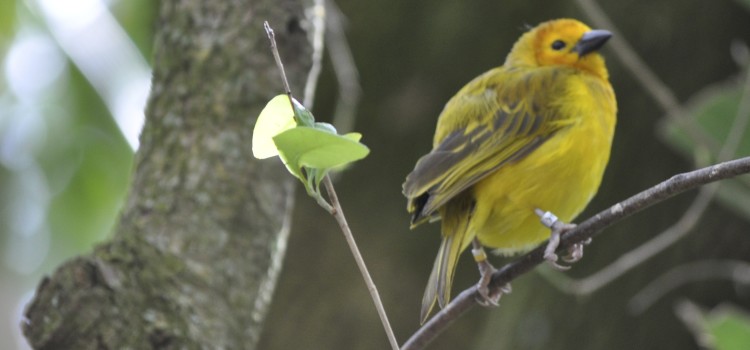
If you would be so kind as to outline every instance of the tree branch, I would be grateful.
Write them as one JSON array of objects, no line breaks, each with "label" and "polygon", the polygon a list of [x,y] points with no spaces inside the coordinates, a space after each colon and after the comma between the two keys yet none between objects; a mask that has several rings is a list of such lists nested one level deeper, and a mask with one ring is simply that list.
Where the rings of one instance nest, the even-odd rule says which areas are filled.
[{"label": "tree branch", "polygon": [[[575,243],[580,242],[599,235],[603,229],[650,206],[665,200],[688,190],[710,183],[744,174],[750,173],[750,156],[739,159],[721,163],[694,171],[675,175],[669,179],[616,204],[586,220],[562,237],[560,246],[558,250],[563,250]],[[476,286],[472,286],[461,293],[445,308],[438,313],[413,335],[403,346],[402,350],[422,349],[442,332],[451,323],[476,304],[477,291]],[[513,262],[504,266],[494,273],[489,287],[494,291],[532,269],[544,261],[543,255],[546,244],[543,243],[537,248]]]},{"label": "tree branch", "polygon": [[705,211],[711,203],[718,188],[716,185],[704,186],[683,215],[673,225],[639,246],[621,255],[613,262],[587,277],[575,280],[564,275],[550,276],[550,282],[562,292],[578,295],[589,295],[604,287],[631,270],[670,247],[686,236],[699,221]]}]

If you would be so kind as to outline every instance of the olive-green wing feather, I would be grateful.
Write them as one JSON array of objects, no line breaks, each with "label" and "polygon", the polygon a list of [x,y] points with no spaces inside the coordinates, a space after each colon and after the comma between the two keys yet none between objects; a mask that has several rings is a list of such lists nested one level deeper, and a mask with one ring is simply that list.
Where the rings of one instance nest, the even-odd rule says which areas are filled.
[{"label": "olive-green wing feather", "polygon": [[450,300],[453,279],[460,254],[470,243],[474,236],[468,235],[468,227],[473,199],[467,195],[459,195],[440,209],[443,219],[441,224],[443,233],[441,245],[436,258],[423,296],[420,317],[421,324],[424,324],[436,303],[442,308],[446,306]]},{"label": "olive-green wing feather", "polygon": [[560,89],[558,68],[528,70],[496,68],[478,77],[467,85],[448,102],[439,119],[432,151],[419,160],[402,187],[408,200],[408,209],[412,216],[412,226],[416,225],[435,215],[438,208],[481,179],[505,165],[522,159],[572,121],[559,113],[552,96],[563,96],[561,92],[555,90]]}]

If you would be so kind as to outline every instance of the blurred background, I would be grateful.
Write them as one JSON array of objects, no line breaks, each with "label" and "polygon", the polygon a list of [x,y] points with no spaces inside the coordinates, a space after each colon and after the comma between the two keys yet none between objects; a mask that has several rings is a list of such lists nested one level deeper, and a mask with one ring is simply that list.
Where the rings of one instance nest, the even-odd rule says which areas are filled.
[{"label": "blurred background", "polygon": [[156,8],[156,3],[146,0],[117,1],[113,0],[33,1],[0,0],[0,56],[2,60],[2,78],[0,82],[0,340],[1,349],[24,349],[28,347],[20,335],[20,321],[24,305],[43,276],[50,273],[64,260],[87,251],[95,244],[108,238],[127,189],[133,154],[141,124],[150,82],[149,64]]},{"label": "blurred background", "polygon": [[[157,3],[143,0],[0,1],[0,53],[3,77],[0,84],[0,349],[27,349],[18,331],[22,310],[40,279],[67,258],[85,252],[108,237],[127,188],[149,83],[149,63]],[[473,309],[432,344],[431,349],[483,349],[697,349],[703,346],[725,349],[723,339],[738,340],[750,335],[747,322],[750,302],[750,180],[747,175],[713,190],[684,194],[615,225],[589,247],[582,262],[564,275],[542,268],[515,281],[513,294],[502,298],[500,309]],[[401,343],[417,329],[421,297],[439,242],[439,225],[424,225],[410,233],[400,185],[419,157],[430,149],[435,120],[445,102],[471,78],[501,63],[524,27],[557,17],[574,17],[597,27],[582,6],[590,1],[551,2],[543,1],[351,0],[339,3],[362,91],[354,125],[372,154],[340,176],[336,188]],[[612,22],[619,39],[626,39],[662,84],[644,86],[610,43],[604,50],[620,109],[611,160],[600,191],[581,219],[680,172],[688,171],[722,157],[750,156],[750,137],[744,136],[750,105],[747,69],[750,58],[750,0],[695,0],[621,1],[605,0],[598,2]],[[334,221],[299,190],[288,254],[260,349],[381,349],[388,345],[369,296]],[[318,119],[329,120],[340,97],[331,60],[326,56],[314,111]],[[666,230],[667,239],[677,240],[658,255],[627,271],[602,270],[622,256],[645,261],[645,254],[633,250]],[[454,294],[476,282],[478,275],[470,258],[464,257],[458,268]],[[509,260],[496,258],[496,266]]]}]

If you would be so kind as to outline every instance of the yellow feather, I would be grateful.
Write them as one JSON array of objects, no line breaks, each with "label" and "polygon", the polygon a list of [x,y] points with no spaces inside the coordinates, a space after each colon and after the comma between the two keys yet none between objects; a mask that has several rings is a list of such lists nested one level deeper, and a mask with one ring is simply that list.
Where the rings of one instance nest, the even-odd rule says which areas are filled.
[{"label": "yellow feather", "polygon": [[535,208],[553,212],[563,221],[570,221],[583,210],[598,189],[609,157],[616,119],[616,103],[603,58],[596,51],[604,41],[592,45],[582,39],[591,33],[601,34],[574,20],[562,19],[543,23],[522,35],[509,54],[503,66],[490,70],[468,83],[447,103],[438,120],[432,151],[420,159],[404,184],[404,193],[408,200],[407,210],[412,214],[412,228],[432,217],[442,217],[443,240],[422,302],[422,321],[437,302],[442,308],[449,300],[453,274],[460,254],[476,236],[482,244],[505,254],[512,254],[528,250],[548,238],[549,230],[541,224],[534,212]]}]

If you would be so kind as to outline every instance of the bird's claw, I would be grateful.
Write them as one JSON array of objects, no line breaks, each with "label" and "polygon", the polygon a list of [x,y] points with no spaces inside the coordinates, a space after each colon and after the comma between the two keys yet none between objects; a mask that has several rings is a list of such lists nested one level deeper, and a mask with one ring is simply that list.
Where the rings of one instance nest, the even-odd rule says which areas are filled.
[{"label": "bird's claw", "polygon": [[478,295],[476,299],[477,303],[485,307],[495,307],[499,306],[499,301],[503,294],[511,294],[512,289],[509,283],[497,289],[493,290],[488,287],[492,276],[495,270],[494,268],[487,273],[483,273],[477,285],[477,289]]},{"label": "bird's claw", "polygon": [[512,289],[510,284],[506,284],[498,289],[492,291],[488,286],[488,284],[482,286],[482,282],[481,279],[477,286],[477,290],[479,295],[476,299],[477,303],[485,307],[498,307],[500,298],[505,294],[511,294]]},{"label": "bird's claw", "polygon": [[[535,209],[535,213],[540,217],[542,224],[551,229],[551,233],[550,238],[544,252],[544,258],[550,265],[554,269],[561,271],[569,270],[572,267],[568,265],[562,265],[558,263],[559,257],[555,252],[560,244],[561,235],[575,228],[576,224],[571,224],[561,221],[553,214],[549,211],[545,212],[539,209]],[[568,254],[562,257],[562,261],[569,263],[573,263],[579,261],[583,256],[583,247],[591,242],[591,238],[581,243],[573,244],[568,250]]]},{"label": "bird's claw", "polygon": [[493,271],[488,273],[482,273],[479,281],[477,284],[477,290],[479,295],[476,301],[481,305],[487,307],[491,306],[495,307],[499,306],[499,300],[503,293],[501,290],[498,290],[493,293],[490,289],[489,285],[494,268]]},{"label": "bird's claw", "polygon": [[493,306],[495,307],[499,306],[499,299],[503,294],[507,294],[511,292],[510,283],[494,291],[489,288],[490,283],[493,275],[496,270],[492,264],[487,261],[487,257],[480,243],[475,239],[473,243],[472,253],[478,266],[480,274],[480,279],[477,285],[478,296],[476,301],[481,305],[487,307]]}]

